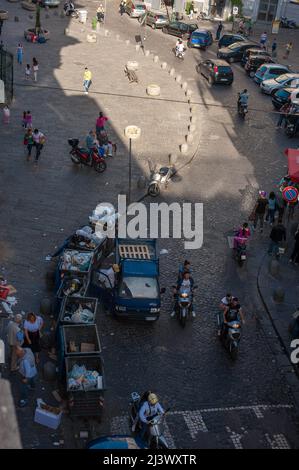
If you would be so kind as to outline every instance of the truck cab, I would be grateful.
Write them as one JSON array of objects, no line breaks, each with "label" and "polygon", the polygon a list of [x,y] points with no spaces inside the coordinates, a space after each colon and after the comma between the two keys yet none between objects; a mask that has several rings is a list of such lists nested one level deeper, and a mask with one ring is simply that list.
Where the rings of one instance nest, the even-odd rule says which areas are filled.
[{"label": "truck cab", "polygon": [[[115,248],[115,262],[118,267],[119,272],[114,273],[114,285],[111,284],[111,276],[108,276],[108,270],[104,269],[98,268],[93,277],[93,284],[97,289],[96,295],[100,294],[104,302],[104,306],[119,318],[126,318],[139,320],[154,321],[159,318],[161,301],[161,293],[159,283],[159,260],[157,256],[156,245],[156,240],[146,239],[141,239],[135,240],[117,238]],[[105,283],[101,282],[104,275]]]}]

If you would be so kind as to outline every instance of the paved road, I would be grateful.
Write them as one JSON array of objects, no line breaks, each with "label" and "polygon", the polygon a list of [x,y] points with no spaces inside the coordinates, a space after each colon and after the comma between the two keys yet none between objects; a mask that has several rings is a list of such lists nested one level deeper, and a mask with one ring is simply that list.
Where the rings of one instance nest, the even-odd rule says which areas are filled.
[{"label": "paved road", "polygon": [[[170,444],[174,447],[240,447],[299,448],[297,412],[291,391],[285,381],[283,368],[277,360],[280,345],[265,320],[265,315],[256,292],[256,271],[262,254],[260,246],[268,236],[253,236],[248,264],[243,271],[235,267],[227,242],[228,233],[248,216],[258,188],[272,189],[279,176],[285,171],[282,151],[288,141],[274,130],[271,103],[244,74],[239,66],[234,66],[235,82],[231,88],[212,88],[194,71],[198,59],[215,54],[215,46],[205,53],[189,50],[184,61],[178,63],[171,52],[175,39],[148,28],[146,46],[181,72],[192,88],[198,121],[199,149],[191,165],[181,172],[182,180],[173,184],[159,200],[204,203],[204,244],[201,250],[185,251],[182,240],[160,240],[159,247],[169,250],[161,259],[162,285],[168,287],[160,320],[154,325],[129,324],[118,322],[102,313],[99,317],[99,325],[105,360],[108,387],[105,418],[100,431],[121,431],[127,424],[126,414],[130,392],[154,388],[171,411],[167,421]],[[45,161],[37,173],[29,173],[23,162],[15,174],[12,164],[6,172],[19,190],[2,195],[8,222],[14,223],[13,209],[17,209],[19,231],[23,220],[26,252],[16,260],[14,255],[22,252],[21,238],[14,228],[1,231],[7,272],[22,289],[21,296],[26,308],[37,306],[44,289],[44,282],[40,274],[46,269],[43,258],[52,244],[62,238],[65,230],[80,224],[98,200],[99,186],[95,177],[82,172],[75,175],[66,170],[68,163],[63,158],[56,162],[51,161],[50,170],[45,170]],[[219,300],[228,289],[240,297],[246,313],[246,322],[238,360],[234,365],[217,341],[215,316]],[[178,263],[190,257],[194,270],[194,277],[199,285],[196,301],[197,318],[183,331],[176,321],[169,318],[172,300],[169,287],[176,279]],[[77,105],[83,120],[90,119],[81,97],[69,99],[70,107],[64,109],[60,96],[53,95],[58,124],[52,118],[49,126],[58,139],[65,138],[61,123],[76,126],[77,132],[82,124],[73,113]],[[140,29],[138,23],[126,16],[118,18],[116,2],[112,2],[106,26],[132,41]],[[249,121],[240,124],[235,112],[236,93],[245,86],[250,90],[250,107],[260,111],[249,112]],[[113,200],[124,184],[121,167],[116,163],[117,174],[107,176],[108,188],[101,193]],[[61,66],[70,59],[65,49],[59,62],[55,53],[49,54],[48,73],[52,81],[51,67],[56,67],[54,74],[61,81]],[[28,93],[22,93],[17,104],[19,110],[33,100]],[[35,434],[34,446],[49,446],[47,439]],[[13,139],[5,129],[5,148],[10,149]],[[13,158],[16,166],[20,157],[14,151]],[[46,237],[42,237],[41,224],[45,224]],[[31,418],[28,413],[22,425],[27,425]],[[25,180],[25,196],[20,194]],[[81,188],[76,204],[76,188]],[[157,127],[163,124],[156,115]],[[48,110],[53,107],[49,96]],[[96,5],[89,1],[90,9]],[[71,47],[76,41],[69,39]],[[36,194],[36,207],[32,204]],[[174,137],[167,134],[169,141]],[[61,219],[61,233],[58,224]]]}]

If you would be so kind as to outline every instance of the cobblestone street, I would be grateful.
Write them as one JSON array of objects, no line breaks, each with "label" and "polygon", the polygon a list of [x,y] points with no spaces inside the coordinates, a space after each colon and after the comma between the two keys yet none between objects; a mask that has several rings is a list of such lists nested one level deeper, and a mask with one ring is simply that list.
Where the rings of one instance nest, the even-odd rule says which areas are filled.
[{"label": "cobblestone street", "polygon": [[[275,130],[276,115],[270,101],[245,74],[240,65],[233,64],[235,79],[232,87],[211,87],[195,70],[196,63],[206,57],[215,57],[217,48],[215,44],[205,52],[189,49],[183,62],[178,62],[172,52],[176,38],[148,28],[145,49],[152,53],[149,58],[135,48],[135,37],[142,31],[137,20],[118,16],[118,1],[108,1],[107,24],[99,31],[97,44],[88,44],[85,39],[90,28],[56,16],[50,9],[48,18],[41,17],[51,32],[51,41],[40,45],[24,43],[25,64],[35,55],[41,63],[37,84],[25,82],[23,68],[15,62],[15,99],[11,107],[11,124],[1,127],[0,201],[2,220],[0,228],[0,272],[17,288],[18,310],[38,312],[41,299],[52,295],[46,290],[45,277],[50,264],[44,259],[74,230],[88,222],[88,217],[99,202],[116,203],[118,194],[127,192],[128,148],[123,129],[131,123],[142,128],[142,137],[133,147],[133,194],[136,201],[145,193],[136,189],[139,175],[148,176],[148,158],[157,163],[167,163],[169,154],[178,155],[179,179],[171,183],[154,202],[202,202],[204,206],[204,235],[202,249],[185,251],[182,239],[159,239],[158,248],[168,250],[160,259],[161,286],[166,288],[159,321],[151,324],[118,321],[101,308],[98,314],[98,327],[103,350],[107,386],[103,423],[83,423],[64,415],[62,424],[56,433],[33,422],[35,399],[40,397],[57,406],[51,394],[54,385],[41,380],[28,408],[16,410],[24,448],[53,448],[61,440],[60,448],[84,447],[85,441],[78,438],[78,430],[89,429],[89,438],[110,433],[128,433],[128,408],[131,391],[155,390],[166,408],[171,407],[166,422],[166,436],[171,448],[244,448],[299,449],[299,381],[265,309],[257,288],[258,273],[268,245],[270,227],[266,225],[264,234],[254,233],[250,240],[247,264],[240,269],[233,258],[227,239],[233,229],[248,219],[259,190],[277,190],[278,181],[286,173],[287,161],[282,152],[287,146],[297,146],[297,139],[291,142],[283,133]],[[106,173],[98,174],[91,169],[73,167],[69,157],[68,138],[78,136],[83,140],[101,110],[109,116],[108,131],[118,146],[118,156],[108,160]],[[241,300],[246,320],[242,333],[239,358],[234,363],[218,340],[216,316],[220,299],[230,291]],[[171,286],[176,282],[178,267],[185,259],[190,259],[197,288],[195,302],[197,316],[183,330],[176,320],[170,318],[173,299]],[[31,109],[34,124],[48,137],[37,168],[23,156],[21,118],[24,109]],[[19,4],[8,3],[10,17],[19,14],[20,23],[9,21],[5,26],[7,48],[14,52],[26,26],[31,21]],[[249,119],[241,123],[236,112],[236,94],[246,87],[250,91]],[[130,85],[122,70],[128,60],[137,60],[139,83]],[[196,125],[195,138],[185,156],[179,151],[191,122]],[[82,80],[85,64],[94,72],[89,96],[83,95]],[[146,85],[156,82],[161,88],[161,96],[157,99],[146,97]],[[84,0],[80,3],[90,11],[88,25],[96,9],[96,2]],[[11,381],[14,397],[18,398],[17,379],[6,371],[5,376]],[[191,93],[190,104],[181,83],[186,82]],[[292,289],[298,293],[298,278],[294,273]],[[285,305],[291,310],[295,296]],[[160,66],[163,61],[167,62],[167,71]],[[152,201],[148,197],[143,200],[147,206]],[[293,223],[299,221],[297,209]],[[172,67],[176,69],[173,77],[169,72]],[[159,55],[158,64],[152,59]]]}]

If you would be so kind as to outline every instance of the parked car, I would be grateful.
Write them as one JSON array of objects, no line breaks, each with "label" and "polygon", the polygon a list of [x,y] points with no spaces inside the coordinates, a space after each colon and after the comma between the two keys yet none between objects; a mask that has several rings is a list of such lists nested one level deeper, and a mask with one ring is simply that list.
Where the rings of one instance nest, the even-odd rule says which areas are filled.
[{"label": "parked car", "polygon": [[246,50],[257,46],[251,42],[242,42],[244,41],[240,42],[234,43],[227,47],[225,47],[219,50],[217,54],[218,58],[224,59],[230,63],[234,62],[238,62],[242,59],[243,55]]},{"label": "parked car", "polygon": [[197,64],[196,71],[208,79],[208,80],[211,85],[218,83],[223,83],[228,85],[232,84],[234,77],[233,72],[230,66],[225,61],[218,59],[208,59]]},{"label": "parked car", "polygon": [[[169,23],[168,18],[166,15],[161,12],[152,10],[147,12],[145,21],[146,25],[150,26],[154,29],[162,28]],[[139,21],[142,18],[140,17]]]},{"label": "parked car", "polygon": [[32,3],[37,3],[39,2],[42,7],[56,7],[60,5],[61,1],[59,0],[32,0]]},{"label": "parked car", "polygon": [[250,56],[258,56],[260,55],[266,57],[271,57],[271,54],[260,48],[256,48],[255,46],[255,48],[251,48],[246,50],[243,54],[243,56],[241,60],[241,65],[244,67],[248,60],[249,60]]},{"label": "parked car", "polygon": [[213,42],[212,33],[208,30],[199,28],[192,32],[190,38],[188,42],[188,47],[192,47],[197,48],[206,49],[206,47],[211,45]]},{"label": "parked car", "polygon": [[272,102],[273,106],[277,109],[280,109],[282,105],[284,105],[290,98],[292,102],[298,100],[299,98],[299,89],[297,90],[292,89],[294,88],[285,88],[277,90],[273,93],[272,98]]},{"label": "parked car", "polygon": [[289,70],[287,66],[275,63],[276,64],[263,64],[256,72],[254,77],[254,81],[259,84],[263,81],[268,79],[277,77],[278,76],[289,72]]},{"label": "parked car", "polygon": [[218,48],[228,47],[230,45],[239,42],[246,41],[246,38],[239,34],[223,34],[219,41],[218,42]]},{"label": "parked car", "polygon": [[143,15],[145,15],[144,14],[146,10],[146,5],[142,2],[141,1],[129,0],[126,4],[125,8],[125,12],[131,17],[133,18],[137,18]]},{"label": "parked car", "polygon": [[266,63],[274,63],[275,61],[268,55],[260,55],[254,56],[256,55],[250,55],[248,60],[244,67],[247,74],[252,78],[256,75],[255,74],[259,67]]},{"label": "parked car", "polygon": [[162,28],[163,33],[167,33],[181,38],[184,39],[189,39],[191,35],[192,32],[198,29],[198,25],[196,24],[189,24],[182,22],[176,21],[170,23]]},{"label": "parked car", "polygon": [[261,91],[267,94],[271,94],[275,92],[275,91],[279,89],[288,87],[289,88],[298,88],[299,86],[299,74],[291,73],[287,73],[277,77],[263,81],[260,86],[261,87]]}]

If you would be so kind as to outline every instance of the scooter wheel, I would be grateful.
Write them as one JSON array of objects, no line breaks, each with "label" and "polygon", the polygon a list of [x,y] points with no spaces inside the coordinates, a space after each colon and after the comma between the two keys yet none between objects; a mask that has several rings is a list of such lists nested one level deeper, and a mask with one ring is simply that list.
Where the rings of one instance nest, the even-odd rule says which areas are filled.
[{"label": "scooter wheel", "polygon": [[95,171],[99,172],[100,173],[104,172],[105,171],[107,166],[106,163],[107,162],[102,161],[97,163],[94,166]]},{"label": "scooter wheel", "polygon": [[80,159],[75,155],[71,155],[71,159],[73,163],[78,164],[80,164]]},{"label": "scooter wheel", "polygon": [[155,197],[159,195],[160,193],[160,188],[158,184],[154,183],[150,185],[148,189],[148,193],[150,196]]}]

